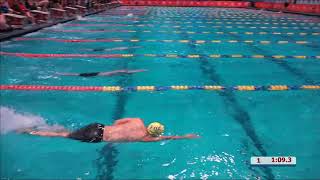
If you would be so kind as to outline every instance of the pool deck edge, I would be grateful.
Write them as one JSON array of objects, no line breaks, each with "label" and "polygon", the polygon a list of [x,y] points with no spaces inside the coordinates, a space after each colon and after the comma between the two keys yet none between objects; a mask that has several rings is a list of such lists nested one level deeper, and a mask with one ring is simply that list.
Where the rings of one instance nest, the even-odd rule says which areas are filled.
[{"label": "pool deck edge", "polygon": [[[65,19],[52,22],[49,23],[36,25],[29,28],[19,30],[15,30],[11,32],[0,34],[0,42],[7,41],[5,40],[9,40],[12,38],[17,37],[30,33],[35,32],[44,28],[50,27],[56,25],[60,23],[65,23],[77,19],[74,17],[66,19]],[[285,11],[281,11],[284,13],[296,14],[310,16],[320,17],[320,15],[316,14],[305,13],[297,12]],[[113,7],[109,7],[103,10],[88,13],[83,16],[83,17],[100,13],[109,9],[111,9],[116,7],[123,6],[119,4],[117,6]],[[268,9],[264,9],[267,11],[278,12],[279,10]],[[246,9],[260,10],[262,10],[258,8],[250,7]]]},{"label": "pool deck edge", "polygon": [[[11,32],[5,33],[1,35],[0,36],[0,42],[7,41],[5,40],[9,40],[12,38],[17,37],[30,33],[35,32],[44,28],[50,27],[61,23],[65,23],[74,20],[76,20],[76,17],[71,17],[73,18],[69,18],[52,22],[43,24],[36,25],[29,28],[19,30],[15,30]],[[103,10],[101,10],[99,11],[86,13],[83,17],[92,15],[100,13],[109,9],[110,9],[121,6],[119,5],[114,7],[109,7]]]},{"label": "pool deck edge", "polygon": [[[320,14],[309,13],[297,12],[283,10],[269,9],[262,9],[266,11],[279,12],[293,14],[303,15],[308,16],[320,17]],[[262,10],[261,8],[249,7],[246,9],[261,10]]]}]

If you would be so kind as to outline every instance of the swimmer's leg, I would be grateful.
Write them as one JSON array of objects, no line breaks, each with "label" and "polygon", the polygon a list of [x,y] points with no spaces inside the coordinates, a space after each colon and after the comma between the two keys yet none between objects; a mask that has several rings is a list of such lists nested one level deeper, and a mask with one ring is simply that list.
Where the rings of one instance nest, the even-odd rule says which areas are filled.
[{"label": "swimmer's leg", "polygon": [[40,136],[55,137],[68,137],[70,133],[71,132],[58,132],[42,131],[32,131],[28,134]]},{"label": "swimmer's leg", "polygon": [[28,134],[36,129],[34,128],[21,128],[23,129],[18,129],[13,132],[15,132],[21,134]]},{"label": "swimmer's leg", "polygon": [[57,72],[56,74],[58,75],[65,76],[78,76],[81,74],[77,73],[61,73]]},{"label": "swimmer's leg", "polygon": [[38,130],[35,128],[23,128],[25,129],[20,129],[15,131],[16,133],[27,134],[40,136],[55,137],[69,137],[67,136],[71,133],[65,130],[63,131],[52,131]]}]

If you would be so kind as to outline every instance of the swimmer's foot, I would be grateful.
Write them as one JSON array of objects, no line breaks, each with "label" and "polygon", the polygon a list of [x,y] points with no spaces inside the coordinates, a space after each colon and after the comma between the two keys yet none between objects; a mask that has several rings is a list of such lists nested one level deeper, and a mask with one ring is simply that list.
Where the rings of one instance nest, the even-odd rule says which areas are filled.
[{"label": "swimmer's foot", "polygon": [[66,73],[56,72],[55,75],[64,76],[79,76],[79,74],[77,73]]},{"label": "swimmer's foot", "polygon": [[29,134],[33,132],[34,130],[35,132],[35,127],[31,128],[33,127],[29,128],[23,128],[15,130],[16,133],[23,134]]}]

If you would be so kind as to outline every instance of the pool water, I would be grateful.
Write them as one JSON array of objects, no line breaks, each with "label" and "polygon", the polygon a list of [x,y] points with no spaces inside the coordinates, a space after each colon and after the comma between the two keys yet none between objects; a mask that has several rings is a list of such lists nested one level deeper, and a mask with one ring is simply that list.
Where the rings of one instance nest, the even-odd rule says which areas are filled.
[{"label": "pool water", "polygon": [[[47,138],[11,133],[1,134],[1,178],[28,179],[188,179],[251,179],[255,178],[270,179],[319,179],[320,153],[320,132],[319,123],[320,95],[318,91],[209,91],[189,90],[189,91],[124,92],[112,93],[101,92],[15,91],[1,91],[1,99],[2,117],[14,116],[21,121],[36,118],[45,120],[48,124],[60,124],[72,130],[94,122],[110,124],[117,119],[127,117],[140,117],[147,123],[159,121],[166,125],[166,134],[175,135],[194,133],[201,135],[200,139],[144,143],[111,144],[105,143],[91,144],[59,138]],[[69,85],[100,86],[116,85],[122,86],[154,85],[158,86],[179,85],[220,85],[225,86],[248,85],[267,85],[282,84],[289,85],[320,84],[320,61],[315,57],[320,55],[320,19],[314,17],[244,9],[155,7],[127,7],[123,6],[92,16],[51,27],[24,36],[23,40],[15,39],[1,43],[1,52],[44,54],[133,54],[132,58],[43,58],[32,58],[1,55],[1,84]],[[274,167],[266,166],[250,166],[250,156],[297,156],[297,166]],[[56,72],[104,72],[118,69],[149,69],[145,72],[121,76],[88,78],[58,76]],[[254,58],[253,55],[314,56],[310,59],[288,58],[281,59],[269,58]],[[107,42],[62,42],[69,39],[84,40],[118,39],[123,41]],[[101,50],[116,47],[129,47],[129,49],[109,51]],[[251,58],[232,58],[230,55],[247,55]],[[218,58],[209,58],[211,54],[220,55],[229,55]],[[201,55],[201,58],[186,58],[187,55]],[[180,55],[174,59],[166,56],[174,54]],[[155,53],[156,57],[144,56]]]}]

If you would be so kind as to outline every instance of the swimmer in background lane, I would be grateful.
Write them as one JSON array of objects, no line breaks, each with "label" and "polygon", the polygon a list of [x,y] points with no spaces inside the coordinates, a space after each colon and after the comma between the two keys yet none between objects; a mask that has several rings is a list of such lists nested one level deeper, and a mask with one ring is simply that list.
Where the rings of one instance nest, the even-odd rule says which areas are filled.
[{"label": "swimmer in background lane", "polygon": [[165,140],[188,139],[197,138],[200,136],[193,134],[189,134],[182,136],[162,136],[164,130],[164,126],[158,122],[154,122],[150,124],[146,127],[142,119],[138,118],[126,118],[117,120],[111,125],[106,125],[98,123],[93,123],[72,132],[67,130],[61,131],[57,131],[53,129],[50,132],[50,128],[46,130],[27,129],[23,130],[15,131],[21,133],[25,133],[33,135],[41,136],[54,137],[62,137],[77,140],[84,142],[94,143],[106,141],[104,142],[152,142]]},{"label": "swimmer in background lane", "polygon": [[118,47],[106,49],[107,48],[101,48],[87,49],[84,50],[88,51],[94,51],[96,52],[101,51],[99,52],[104,51],[117,51],[124,50],[135,49],[142,48],[142,46],[135,46],[131,47]]},{"label": "swimmer in background lane", "polygon": [[140,72],[144,72],[149,70],[143,69],[131,70],[127,70],[125,69],[123,70],[118,70],[106,72],[97,72],[81,73],[56,73],[57,75],[66,76],[76,76],[87,77],[104,76],[123,75],[121,74],[130,74]]}]

